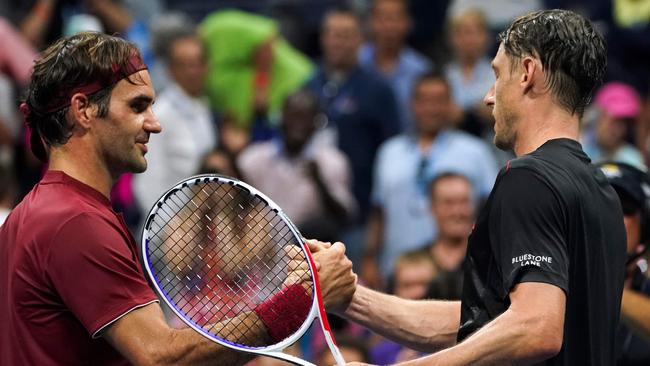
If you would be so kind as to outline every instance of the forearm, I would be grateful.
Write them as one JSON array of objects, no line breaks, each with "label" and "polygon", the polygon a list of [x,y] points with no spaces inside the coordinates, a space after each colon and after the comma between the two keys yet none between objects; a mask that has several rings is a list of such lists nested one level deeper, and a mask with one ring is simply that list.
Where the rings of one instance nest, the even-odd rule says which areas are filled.
[{"label": "forearm", "polygon": [[452,346],[455,342],[459,326],[460,314],[460,302],[436,301],[415,301],[402,299],[395,296],[383,294],[363,287],[358,286],[351,303],[343,315],[347,318],[366,327],[383,336],[414,349],[426,352],[432,352]]},{"label": "forearm", "polygon": [[190,328],[174,331],[166,352],[161,352],[152,364],[155,365],[213,365],[217,364],[232,365],[242,365],[251,360],[255,355],[247,353],[239,352],[221,345],[201,335],[194,330]]},{"label": "forearm", "polygon": [[[160,307],[156,304],[152,304],[132,311],[109,327],[103,337],[134,365],[212,365],[216,364],[241,365],[251,359],[252,355],[239,352],[212,341],[190,328],[178,330],[170,328],[166,323]],[[213,333],[219,334],[230,341],[253,345],[268,339],[268,333],[255,312],[249,312],[216,325],[217,329],[212,329]],[[241,331],[249,329],[245,334]]]},{"label": "forearm", "polygon": [[648,310],[650,307],[650,298],[638,292],[628,289],[624,289],[621,305],[621,318],[624,324],[630,328],[636,334],[650,341],[650,311]]},{"label": "forearm", "polygon": [[404,366],[437,365],[455,366],[466,365],[480,366],[485,365],[531,365],[542,361],[552,356],[551,352],[542,350],[540,346],[544,341],[540,335],[536,334],[530,324],[519,321],[510,311],[506,312],[461,343],[453,347],[424,358],[400,364]]}]

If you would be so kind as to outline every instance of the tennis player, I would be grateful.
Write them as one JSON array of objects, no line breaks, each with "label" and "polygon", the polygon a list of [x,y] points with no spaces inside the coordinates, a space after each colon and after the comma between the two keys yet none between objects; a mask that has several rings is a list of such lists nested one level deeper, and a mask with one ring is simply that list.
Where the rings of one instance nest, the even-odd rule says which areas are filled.
[{"label": "tennis player", "polygon": [[[225,348],[208,340],[191,329],[175,330],[168,327],[154,294],[147,284],[137,258],[136,244],[120,215],[112,211],[109,199],[110,187],[123,172],[143,172],[147,165],[145,158],[149,136],[162,130],[151,109],[155,96],[149,75],[136,46],[121,39],[97,33],[84,33],[59,40],[47,49],[36,63],[25,103],[21,106],[31,131],[31,147],[36,156],[49,163],[49,169],[43,178],[14,210],[0,231],[0,365],[156,365],[209,364],[232,365],[244,363],[250,357]],[[340,244],[323,247],[316,256],[324,280],[325,303],[335,307],[351,296],[356,278]],[[252,319],[257,315],[252,312],[246,320],[257,326],[259,338],[269,337],[269,325]]]},{"label": "tennis player", "polygon": [[626,256],[626,243],[622,209],[616,194],[601,171],[592,165],[578,142],[579,121],[593,91],[603,76],[606,65],[604,39],[587,19],[570,11],[550,10],[532,13],[516,19],[500,37],[500,46],[492,64],[497,79],[484,100],[495,116],[495,144],[502,149],[513,149],[517,156],[500,171],[492,192],[470,235],[461,302],[429,301],[407,301],[359,287],[344,315],[388,337],[425,352],[440,352],[402,365],[615,365],[615,334],[618,322]]}]

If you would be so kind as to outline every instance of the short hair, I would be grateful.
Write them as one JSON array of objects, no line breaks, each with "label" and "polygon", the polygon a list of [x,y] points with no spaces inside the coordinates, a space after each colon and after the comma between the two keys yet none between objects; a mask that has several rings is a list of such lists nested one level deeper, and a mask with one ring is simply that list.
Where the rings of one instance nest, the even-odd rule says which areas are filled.
[{"label": "short hair", "polygon": [[515,19],[507,29],[498,35],[498,39],[503,45],[506,53],[513,63],[522,57],[531,56],[539,59],[546,74],[546,81],[557,103],[572,114],[576,114],[581,117],[585,108],[589,104],[594,91],[602,81],[606,67],[606,49],[605,40],[588,19],[572,11],[555,9],[534,12]]},{"label": "short hair", "polygon": [[[126,70],[133,55],[141,58],[140,53],[135,44],[120,38],[96,32],[84,32],[60,39],[46,49],[35,63],[30,83],[26,94],[25,103],[29,112],[26,118],[29,125],[43,140],[49,146],[65,144],[72,134],[73,125],[68,122],[66,116],[70,105],[60,102],[66,97],[65,92],[94,81],[108,86],[93,93],[88,96],[89,101],[98,106],[98,117],[105,117],[108,113],[111,93],[115,85],[109,81],[115,79],[116,70]],[[128,75],[122,75],[128,79]]]},{"label": "short hair", "polygon": [[428,248],[422,248],[405,252],[398,256],[394,263],[395,268],[404,264],[409,263],[424,263],[431,264],[435,271],[435,264],[429,252]]},{"label": "short hair", "polygon": [[477,21],[481,27],[487,31],[489,31],[489,27],[485,13],[481,10],[477,8],[469,8],[454,15],[450,20],[448,24],[448,29],[452,30],[465,20],[469,18]]},{"label": "short hair", "polygon": [[341,5],[343,6],[337,6],[330,9],[325,13],[322,19],[321,24],[321,30],[324,28],[325,24],[330,17],[337,15],[347,16],[353,18],[356,22],[361,33],[362,29],[362,25],[363,26],[361,17],[349,6]]},{"label": "short hair", "polygon": [[390,2],[400,3],[402,5],[405,12],[407,16],[410,16],[410,8],[409,4],[407,0],[373,0],[370,7],[370,13],[372,14],[376,11],[377,5],[378,3],[387,1]]},{"label": "short hair", "polygon": [[469,186],[473,189],[472,183],[469,178],[465,175],[461,173],[451,171],[448,171],[437,174],[429,183],[428,186],[428,193],[432,201],[433,199],[433,192],[437,185],[440,181],[451,178],[456,178],[461,179],[468,183]]},{"label": "short hair", "polygon": [[314,112],[314,114],[318,114],[321,110],[320,102],[317,96],[314,92],[307,88],[303,87],[288,95],[285,99],[283,104],[284,108],[291,107],[307,108]]},{"label": "short hair", "polygon": [[430,81],[439,81],[443,83],[446,87],[448,91],[448,95],[451,99],[452,92],[451,85],[446,77],[443,73],[433,70],[435,71],[430,71],[423,74],[418,77],[413,84],[411,91],[411,98],[414,98],[420,86],[424,83]]},{"label": "short hair", "polygon": [[152,30],[151,41],[153,51],[157,56],[167,62],[169,62],[171,57],[171,51],[176,41],[188,38],[196,38],[200,40],[195,24],[190,20],[188,16],[182,13],[167,13],[155,22],[155,26]]}]

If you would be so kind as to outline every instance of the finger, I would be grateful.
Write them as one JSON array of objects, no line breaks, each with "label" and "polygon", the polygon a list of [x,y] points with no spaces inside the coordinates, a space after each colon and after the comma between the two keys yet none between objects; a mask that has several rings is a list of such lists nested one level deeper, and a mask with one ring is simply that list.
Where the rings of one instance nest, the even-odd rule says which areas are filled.
[{"label": "finger", "polygon": [[345,244],[344,244],[341,242],[335,242],[331,249],[336,249],[334,250],[341,251],[344,255],[346,250]]},{"label": "finger", "polygon": [[317,252],[321,250],[327,249],[331,247],[331,243],[327,242],[322,242],[315,239],[306,239],[305,242],[311,252]]}]

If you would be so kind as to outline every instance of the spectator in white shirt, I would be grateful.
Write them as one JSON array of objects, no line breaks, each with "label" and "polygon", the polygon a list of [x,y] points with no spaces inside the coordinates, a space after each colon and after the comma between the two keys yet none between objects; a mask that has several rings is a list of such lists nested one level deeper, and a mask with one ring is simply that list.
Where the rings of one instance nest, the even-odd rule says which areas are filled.
[{"label": "spectator in white shirt", "polygon": [[153,108],[163,128],[159,136],[153,136],[149,142],[149,150],[147,155],[148,167],[145,173],[134,176],[134,191],[142,211],[146,212],[164,192],[180,180],[196,173],[199,169],[203,156],[215,148],[217,141],[217,134],[211,111],[203,93],[204,80],[207,70],[207,66],[204,46],[193,30],[179,28],[176,34],[171,37],[168,33],[169,41],[164,57],[166,61],[171,82],[160,94]]}]

